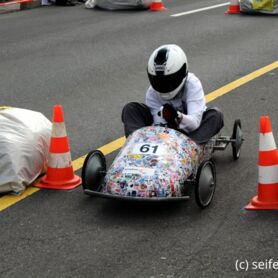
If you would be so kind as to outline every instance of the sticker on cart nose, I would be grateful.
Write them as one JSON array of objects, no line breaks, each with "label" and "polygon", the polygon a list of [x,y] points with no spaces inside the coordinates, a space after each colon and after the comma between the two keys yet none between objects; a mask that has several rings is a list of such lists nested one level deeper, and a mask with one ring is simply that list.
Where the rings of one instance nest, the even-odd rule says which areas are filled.
[{"label": "sticker on cart nose", "polygon": [[165,147],[157,144],[148,143],[144,143],[142,144],[136,144],[133,149],[133,154],[148,154],[159,155],[163,155],[167,153]]},{"label": "sticker on cart nose", "polygon": [[153,177],[155,173],[155,171],[154,169],[139,167],[127,167],[121,172],[124,174],[130,175],[134,176],[132,175],[148,176]]}]

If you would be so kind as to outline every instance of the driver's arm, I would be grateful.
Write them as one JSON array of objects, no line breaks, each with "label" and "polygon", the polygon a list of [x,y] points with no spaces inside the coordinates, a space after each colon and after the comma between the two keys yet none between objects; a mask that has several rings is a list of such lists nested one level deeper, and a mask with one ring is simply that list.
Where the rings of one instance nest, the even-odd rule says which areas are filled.
[{"label": "driver's arm", "polygon": [[187,110],[187,114],[185,114],[178,112],[180,120],[180,122],[178,128],[188,133],[195,130],[200,126],[203,114],[203,113],[206,109],[205,98],[203,89],[200,80],[193,74],[191,74],[188,78],[186,85],[187,86],[186,91],[186,100],[185,102],[187,106],[185,110]]},{"label": "driver's arm", "polygon": [[156,125],[161,124],[165,124],[167,123],[162,117],[158,116],[158,112],[160,111],[161,107],[163,104],[158,98],[155,92],[152,87],[149,87],[149,88],[146,94],[146,98],[145,102],[146,104],[150,109],[151,113],[153,117],[153,124]]}]

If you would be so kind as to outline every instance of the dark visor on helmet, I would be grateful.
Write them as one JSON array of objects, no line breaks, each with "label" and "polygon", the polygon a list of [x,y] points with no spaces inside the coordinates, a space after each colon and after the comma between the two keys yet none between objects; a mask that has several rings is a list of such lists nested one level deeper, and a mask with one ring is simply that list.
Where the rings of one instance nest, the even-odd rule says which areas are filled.
[{"label": "dark visor on helmet", "polygon": [[160,93],[168,93],[173,91],[180,85],[182,81],[186,76],[186,64],[184,64],[181,68],[180,70],[175,73],[168,75],[153,75],[149,73],[148,74],[151,86],[157,91]]}]

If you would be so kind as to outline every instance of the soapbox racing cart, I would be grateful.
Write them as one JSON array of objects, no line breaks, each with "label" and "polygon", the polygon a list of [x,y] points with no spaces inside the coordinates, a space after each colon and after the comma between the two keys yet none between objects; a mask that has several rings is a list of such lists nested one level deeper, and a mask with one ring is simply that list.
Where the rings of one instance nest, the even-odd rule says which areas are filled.
[{"label": "soapbox racing cart", "polygon": [[106,163],[104,155],[98,150],[91,151],[85,159],[82,171],[83,189],[85,194],[107,198],[137,201],[170,201],[187,200],[194,187],[195,193],[195,198],[198,205],[203,208],[208,206],[211,202],[215,191],[216,183],[216,174],[215,165],[212,159],[213,152],[217,150],[224,150],[231,142],[233,159],[237,160],[240,155],[240,150],[243,140],[240,120],[236,120],[234,123],[232,136],[222,136],[218,134],[204,144],[198,144],[184,134],[176,130],[160,126],[152,126],[144,127],[134,132],[130,135],[109,169],[106,172]]}]

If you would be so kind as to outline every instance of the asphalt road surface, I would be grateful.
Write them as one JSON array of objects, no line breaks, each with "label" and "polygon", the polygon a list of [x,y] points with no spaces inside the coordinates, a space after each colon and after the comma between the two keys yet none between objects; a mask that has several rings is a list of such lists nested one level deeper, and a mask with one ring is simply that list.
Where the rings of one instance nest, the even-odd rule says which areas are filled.
[{"label": "asphalt road surface", "polygon": [[[209,208],[202,210],[197,207],[193,198],[186,203],[159,205],[147,205],[115,202],[85,196],[81,188],[67,192],[42,190],[0,212],[0,277],[168,277],[277,277],[277,273],[270,261],[276,262],[278,268],[277,211],[247,212],[243,208],[257,192],[257,170],[259,117],[264,114],[270,116],[274,136],[278,141],[277,105],[278,72],[277,67],[209,103],[219,107],[224,111],[225,123],[222,134],[231,135],[233,120],[241,118],[245,140],[240,159],[233,162],[231,148],[215,154],[217,173],[217,187],[214,200]],[[83,5],[72,7],[47,7],[0,15],[0,104],[40,111],[51,120],[53,104],[63,104],[73,160],[122,136],[121,110],[124,104],[130,101],[143,101],[148,84],[146,73],[147,60],[152,51],[161,44],[176,43],[184,49],[188,56],[190,70],[200,78],[207,94],[258,69],[277,61],[278,21],[276,16],[248,15],[225,15],[226,6],[178,17],[170,15],[223,3],[219,0],[164,0],[167,12],[86,10]],[[236,265],[246,267],[247,262],[250,269],[237,271]],[[107,159],[109,166],[117,152],[113,152]],[[261,269],[254,267],[261,261]]]}]

